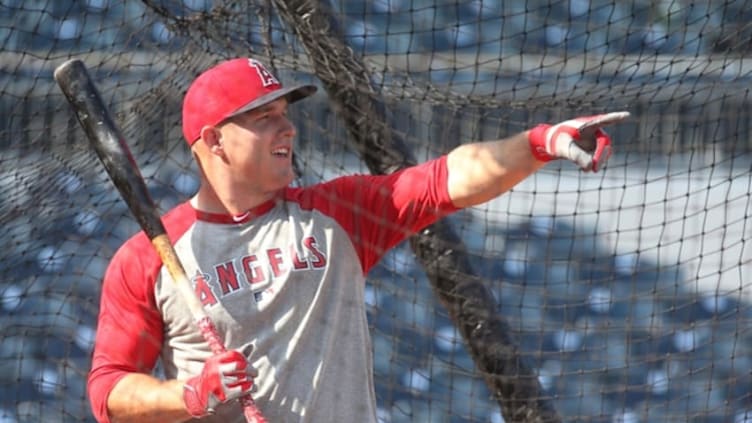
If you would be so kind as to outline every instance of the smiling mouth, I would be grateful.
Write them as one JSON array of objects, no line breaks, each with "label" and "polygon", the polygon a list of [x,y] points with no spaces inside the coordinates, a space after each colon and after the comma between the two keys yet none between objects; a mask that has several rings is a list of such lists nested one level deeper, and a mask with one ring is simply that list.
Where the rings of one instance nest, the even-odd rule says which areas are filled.
[{"label": "smiling mouth", "polygon": [[282,158],[286,158],[290,156],[290,149],[285,147],[281,148],[273,149],[272,154],[273,156]]}]

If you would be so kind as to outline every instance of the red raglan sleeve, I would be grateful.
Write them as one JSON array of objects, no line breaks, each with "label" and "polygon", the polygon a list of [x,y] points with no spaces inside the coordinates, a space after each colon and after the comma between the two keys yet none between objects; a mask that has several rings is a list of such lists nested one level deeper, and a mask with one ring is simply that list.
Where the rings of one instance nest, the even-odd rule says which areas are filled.
[{"label": "red raglan sleeve", "polygon": [[89,398],[94,416],[100,422],[108,422],[107,401],[111,390],[122,377],[132,372],[151,373],[157,361],[161,348],[163,332],[162,320],[154,302],[154,283],[161,265],[147,238],[141,233],[130,240],[120,248],[111,261],[104,278],[97,327],[97,332],[87,387]]},{"label": "red raglan sleeve", "polygon": [[368,272],[389,249],[441,218],[457,210],[449,196],[447,183],[448,173],[445,155],[438,158],[386,175],[357,175],[341,177],[313,188],[312,200],[316,208],[334,218],[349,234],[360,258],[364,273]]}]

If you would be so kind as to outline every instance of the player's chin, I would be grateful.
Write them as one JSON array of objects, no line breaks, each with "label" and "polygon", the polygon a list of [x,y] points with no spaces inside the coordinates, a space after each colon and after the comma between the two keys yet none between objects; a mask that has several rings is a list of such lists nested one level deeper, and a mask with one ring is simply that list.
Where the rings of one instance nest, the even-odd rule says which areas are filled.
[{"label": "player's chin", "polygon": [[274,170],[274,184],[277,189],[282,189],[290,185],[294,181],[296,176],[294,170],[292,166],[285,167],[281,167]]}]

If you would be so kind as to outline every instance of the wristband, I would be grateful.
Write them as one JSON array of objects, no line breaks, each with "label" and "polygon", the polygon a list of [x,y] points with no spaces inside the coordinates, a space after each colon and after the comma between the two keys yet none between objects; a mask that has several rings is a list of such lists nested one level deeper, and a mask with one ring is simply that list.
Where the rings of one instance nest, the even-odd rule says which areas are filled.
[{"label": "wristband", "polygon": [[550,150],[547,145],[547,132],[551,125],[545,124],[539,124],[528,132],[528,139],[533,156],[540,161],[547,162],[555,159],[555,157],[549,153]]}]

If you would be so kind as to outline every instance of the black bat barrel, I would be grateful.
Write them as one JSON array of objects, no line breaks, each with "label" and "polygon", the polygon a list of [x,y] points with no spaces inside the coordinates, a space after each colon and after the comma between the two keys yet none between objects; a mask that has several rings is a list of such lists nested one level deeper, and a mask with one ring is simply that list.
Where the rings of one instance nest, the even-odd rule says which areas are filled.
[{"label": "black bat barrel", "polygon": [[140,225],[150,239],[165,233],[165,230],[156,207],[148,191],[142,176],[126,142],[108,110],[85,65],[79,59],[72,59],[57,67],[54,73],[54,77],[73,109],[91,145],[95,150],[111,179]]}]

